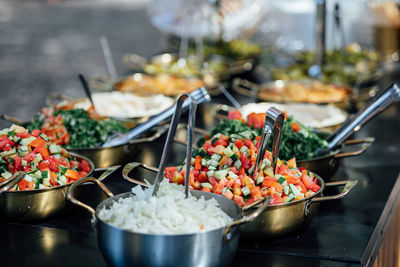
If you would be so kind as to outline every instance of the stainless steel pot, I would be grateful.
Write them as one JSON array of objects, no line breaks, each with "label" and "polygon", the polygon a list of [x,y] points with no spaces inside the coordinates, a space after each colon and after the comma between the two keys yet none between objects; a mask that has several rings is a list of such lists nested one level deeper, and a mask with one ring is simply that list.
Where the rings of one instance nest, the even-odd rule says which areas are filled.
[{"label": "stainless steel pot", "polygon": [[[65,199],[65,195],[68,188],[71,184],[64,185],[43,189],[39,189],[23,191],[7,191],[20,180],[5,180],[0,185],[0,212],[3,220],[18,222],[29,222],[41,220],[55,215],[64,211],[67,207],[67,203]],[[88,176],[92,175],[93,171],[95,171],[93,162],[86,157],[72,153],[69,153],[77,158],[84,159],[90,163],[91,170]],[[120,167],[116,166],[105,170],[105,172],[101,175],[99,179],[103,179]],[[105,169],[98,169],[98,171],[102,171]],[[81,190],[81,195],[85,192]]]},{"label": "stainless steel pot", "polygon": [[[358,180],[353,180],[325,183],[321,177],[313,173],[320,183],[320,190],[310,197],[288,203],[274,205],[270,205],[254,220],[245,225],[241,225],[241,231],[243,231],[243,238],[258,239],[262,238],[263,239],[281,236],[298,230],[307,225],[317,210],[320,202],[330,200],[338,199],[344,197],[357,184]],[[134,169],[140,167],[157,173],[158,169],[142,163],[133,162],[125,165],[122,171],[124,179],[132,183],[147,186],[143,179],[136,179],[129,177],[129,173]],[[333,186],[339,186],[341,185],[345,185],[343,191],[339,194],[332,196],[323,197],[322,195],[325,188]],[[251,204],[242,208],[244,214],[254,211],[254,204]],[[151,179],[149,182],[154,183]]]},{"label": "stainless steel pot", "polygon": [[[67,191],[67,199],[73,203],[86,209],[92,214],[92,224],[96,230],[99,247],[107,263],[111,266],[225,266],[229,265],[239,244],[239,225],[249,222],[258,216],[267,206],[265,204],[248,215],[242,217],[241,210],[234,202],[224,197],[210,193],[197,191],[191,191],[191,194],[196,197],[202,196],[206,199],[214,198],[218,203],[223,211],[227,213],[235,221],[231,224],[214,230],[190,234],[168,235],[146,234],[134,232],[115,227],[103,221],[98,217],[99,211],[110,206],[114,201],[131,196],[133,193],[127,192],[114,196],[105,186],[105,185],[96,179],[88,177],[80,180],[73,184]],[[75,196],[75,192],[79,185],[86,182],[92,182],[98,185],[110,198],[100,203],[95,210],[89,206],[77,200]]]}]

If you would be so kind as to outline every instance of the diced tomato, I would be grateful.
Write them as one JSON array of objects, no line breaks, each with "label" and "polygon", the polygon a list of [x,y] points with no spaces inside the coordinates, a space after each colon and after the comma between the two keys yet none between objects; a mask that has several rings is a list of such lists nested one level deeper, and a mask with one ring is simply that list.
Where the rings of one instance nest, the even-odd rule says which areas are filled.
[{"label": "diced tomato", "polygon": [[235,167],[231,167],[229,168],[230,170],[231,171],[235,174],[239,173],[238,172],[237,168]]},{"label": "diced tomato", "polygon": [[225,141],[221,139],[220,139],[216,141],[214,145],[215,146],[221,145],[225,147],[229,146],[227,145],[229,144]]},{"label": "diced tomato", "polygon": [[56,180],[57,179],[55,174],[51,172],[50,173],[50,184],[53,186],[57,186],[58,184]]},{"label": "diced tomato", "polygon": [[219,184],[223,186],[224,188],[229,182],[229,180],[227,178],[223,177],[219,182]]},{"label": "diced tomato", "polygon": [[206,187],[202,187],[200,191],[208,192],[212,192],[211,191],[210,189]]},{"label": "diced tomato", "polygon": [[213,187],[213,191],[212,191],[213,193],[221,195],[222,193],[222,191],[225,186],[221,184],[215,184]]},{"label": "diced tomato", "polygon": [[43,159],[45,159],[49,157],[50,156],[50,152],[49,151],[46,147],[42,146],[37,148],[40,150],[38,151],[41,155]]},{"label": "diced tomato", "polygon": [[6,136],[1,140],[0,141],[0,149],[1,149],[5,150],[5,147],[10,147],[8,148],[10,149],[5,151],[8,151],[12,149],[12,147],[16,144]]},{"label": "diced tomato", "polygon": [[296,168],[297,167],[296,164],[296,160],[294,157],[292,158],[288,161],[287,162],[287,166],[291,168]]},{"label": "diced tomato", "polygon": [[195,163],[195,167],[194,165],[195,170],[201,170],[202,166],[201,163],[202,157],[200,156],[196,156]]},{"label": "diced tomato", "polygon": [[175,173],[176,171],[177,173],[177,167],[166,167],[165,170],[165,177],[171,180]]},{"label": "diced tomato", "polygon": [[32,180],[31,182],[27,182],[26,189],[26,190],[30,190],[34,189],[34,183]]},{"label": "diced tomato", "polygon": [[28,182],[24,179],[22,179],[22,180],[18,182],[19,191],[20,190],[22,191],[25,190],[26,187]]},{"label": "diced tomato", "polygon": [[261,143],[260,140],[260,136],[256,136],[255,139],[257,141],[255,145],[255,146],[258,152]]},{"label": "diced tomato", "polygon": [[238,175],[244,175],[245,173],[245,168],[243,167],[239,170]]},{"label": "diced tomato", "polygon": [[290,175],[286,176],[285,177],[288,184],[297,184],[299,183],[299,179],[292,176],[288,176]]},{"label": "diced tomato", "polygon": [[85,171],[79,171],[79,177],[82,178],[88,175],[89,174]]},{"label": "diced tomato", "polygon": [[233,194],[230,190],[225,190],[227,191],[223,194],[224,196],[225,197],[229,199],[232,199],[234,195]]},{"label": "diced tomato", "polygon": [[252,188],[251,191],[251,195],[254,199],[255,200],[256,200],[262,197],[262,193],[260,187],[256,186]]},{"label": "diced tomato", "polygon": [[243,119],[240,111],[238,110],[232,110],[234,111],[229,111],[228,114],[228,120],[236,119],[237,120],[243,121]]},{"label": "diced tomato", "polygon": [[249,159],[246,155],[242,154],[240,157],[240,160],[244,169],[246,170],[250,169],[251,165],[251,163]]},{"label": "diced tomato", "polygon": [[24,131],[26,132],[16,133],[16,136],[22,139],[27,138],[30,136],[28,131]]},{"label": "diced tomato", "polygon": [[295,132],[299,132],[301,129],[299,125],[295,122],[293,122],[291,123],[292,131]]},{"label": "diced tomato", "polygon": [[241,186],[238,184],[236,182],[233,186],[233,191],[234,195],[238,195],[238,196],[242,195]]},{"label": "diced tomato", "polygon": [[183,185],[185,180],[184,176],[178,172],[175,172],[172,178],[172,182],[174,183],[181,184]]},{"label": "diced tomato", "polygon": [[288,167],[287,165],[283,165],[283,164],[279,166],[277,173],[283,175],[287,175],[288,173]]},{"label": "diced tomato", "polygon": [[201,183],[208,182],[208,178],[206,173],[204,172],[200,172],[199,176],[198,177],[198,181]]},{"label": "diced tomato", "polygon": [[233,201],[240,207],[242,207],[244,203],[243,197],[242,197],[238,195],[234,195],[233,197]]},{"label": "diced tomato", "polygon": [[33,161],[36,157],[36,154],[32,151],[25,155],[23,159],[28,162],[29,162]]},{"label": "diced tomato", "polygon": [[263,180],[262,186],[265,187],[271,188],[275,188],[276,191],[280,193],[284,192],[283,191],[283,187],[280,183],[269,180]]},{"label": "diced tomato", "polygon": [[41,130],[37,129],[34,129],[31,133],[31,135],[35,137],[39,137],[40,133],[41,135]]},{"label": "diced tomato", "polygon": [[52,156],[50,156],[49,158],[48,156],[49,163],[49,167],[51,171],[56,172],[59,170],[59,163],[57,159]]},{"label": "diced tomato", "polygon": [[307,189],[310,189],[312,185],[313,184],[311,179],[310,178],[307,174],[303,173],[301,177],[301,179],[303,183]]},{"label": "diced tomato", "polygon": [[49,168],[50,165],[48,160],[45,160],[41,161],[38,165],[38,167],[41,171]]},{"label": "diced tomato", "polygon": [[17,156],[17,158],[16,156],[14,160],[15,171],[19,171],[22,170],[22,158]]},{"label": "diced tomato", "polygon": [[316,184],[312,184],[310,188],[313,192],[316,192],[320,190],[320,186]]},{"label": "diced tomato", "polygon": [[36,138],[36,139],[29,143],[28,146],[33,147],[42,147],[46,145],[47,143],[44,139],[40,138]]},{"label": "diced tomato", "polygon": [[300,167],[298,168],[300,172],[306,171],[307,170],[303,167]]},{"label": "diced tomato", "polygon": [[23,169],[25,173],[26,171],[26,173],[31,171],[32,169],[30,165],[26,165]]},{"label": "diced tomato", "polygon": [[303,194],[307,192],[307,190],[303,183],[301,182],[299,182],[298,185],[299,185],[301,189],[301,193],[303,193]]},{"label": "diced tomato", "polygon": [[279,180],[273,177],[267,176],[265,176],[263,180],[263,181],[266,180],[270,180],[276,182]]},{"label": "diced tomato", "polygon": [[9,162],[7,165],[8,170],[12,173],[15,173],[16,172],[15,167],[13,163]]},{"label": "diced tomato", "polygon": [[213,186],[216,186],[214,185],[218,184],[219,180],[215,177],[214,176],[210,176],[208,179],[209,183]]},{"label": "diced tomato", "polygon": [[245,145],[249,148],[254,145],[252,141],[248,139],[247,138],[244,142],[244,146]]},{"label": "diced tomato", "polygon": [[62,157],[61,156],[58,160],[60,165],[62,165],[68,168],[68,169],[70,168],[70,164],[68,160],[66,158]]},{"label": "diced tomato", "polygon": [[91,169],[90,166],[89,162],[85,160],[81,160],[79,164],[78,169],[81,171],[90,172]]},{"label": "diced tomato", "polygon": [[72,170],[68,169],[65,173],[65,176],[70,179],[77,180],[80,178],[79,172]]},{"label": "diced tomato", "polygon": [[247,116],[247,125],[256,129],[259,129],[263,127],[264,126],[265,116],[266,118],[266,113],[255,113],[253,112]]},{"label": "diced tomato", "polygon": [[273,194],[271,197],[271,201],[270,205],[280,204],[284,202],[283,201],[280,195],[278,194]]},{"label": "diced tomato", "polygon": [[239,139],[235,141],[234,144],[239,150],[242,146],[243,147],[244,144],[242,140]]}]

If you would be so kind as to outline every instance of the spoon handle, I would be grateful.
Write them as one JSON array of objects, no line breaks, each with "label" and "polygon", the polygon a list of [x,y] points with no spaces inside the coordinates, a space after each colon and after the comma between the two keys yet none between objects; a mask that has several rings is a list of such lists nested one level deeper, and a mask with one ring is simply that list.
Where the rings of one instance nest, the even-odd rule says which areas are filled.
[{"label": "spoon handle", "polygon": [[85,78],[83,74],[79,74],[78,76],[84,90],[86,94],[86,95],[91,103],[93,107],[95,107],[94,104],[91,94],[91,92],[89,88],[89,86],[86,79]]},{"label": "spoon handle", "polygon": [[382,112],[390,106],[395,103],[399,102],[400,98],[400,89],[397,84],[393,84],[385,90],[381,90],[368,104],[355,114],[344,124],[327,138],[327,140],[329,143],[328,149],[330,150],[341,144],[349,137],[355,132],[359,130],[364,124],[377,115]]}]

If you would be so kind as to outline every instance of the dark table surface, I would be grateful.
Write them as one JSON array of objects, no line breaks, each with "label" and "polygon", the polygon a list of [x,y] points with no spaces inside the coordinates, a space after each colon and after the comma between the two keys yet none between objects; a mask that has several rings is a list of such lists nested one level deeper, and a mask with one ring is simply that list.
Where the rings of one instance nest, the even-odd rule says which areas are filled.
[{"label": "dark table surface", "polygon": [[[108,37],[118,71],[126,73],[119,60],[124,53],[133,52],[150,55],[162,50],[164,37],[148,23],[141,4],[129,4],[122,1],[119,5],[110,5],[101,1],[96,5],[74,1],[49,4],[43,2],[3,1],[0,5],[6,12],[0,13],[0,82],[1,86],[0,111],[27,120],[45,104],[45,97],[51,93],[64,93],[73,97],[83,96],[83,92],[79,87],[77,73],[83,73],[90,77],[97,74],[106,72],[98,39],[103,35]],[[306,229],[278,239],[247,242],[243,240],[231,266],[247,266],[258,264],[265,266],[352,266],[372,264],[394,211],[400,189],[399,175],[400,161],[399,108],[393,107],[361,129],[354,137],[375,136],[375,142],[364,155],[343,160],[339,170],[332,180],[359,179],[359,184],[343,199],[321,203],[320,209]],[[78,208],[73,208],[68,212],[41,222],[25,224],[6,222],[0,222],[0,266],[106,266],[97,245],[96,236],[90,224],[90,216]],[[140,161],[157,167],[165,136],[143,147],[135,157],[126,161]],[[121,179],[121,169],[104,181],[114,193],[127,192],[133,186]],[[104,196],[93,185],[85,199],[93,206]],[[198,125],[210,127],[208,107],[200,107]],[[169,164],[181,163],[183,147],[175,144]],[[387,86],[399,76],[389,68],[388,73],[380,83],[381,88]],[[241,103],[251,102],[248,98],[238,97]],[[213,101],[224,103],[223,97],[216,97]],[[0,122],[2,128],[10,125],[5,122]],[[326,194],[335,194],[336,189]]]}]

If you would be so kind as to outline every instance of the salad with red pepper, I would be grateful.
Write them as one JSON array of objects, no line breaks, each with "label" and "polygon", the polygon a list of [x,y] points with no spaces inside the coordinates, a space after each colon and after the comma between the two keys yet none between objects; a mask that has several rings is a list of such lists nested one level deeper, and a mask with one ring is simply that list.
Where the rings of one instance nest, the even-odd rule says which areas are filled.
[{"label": "salad with red pepper", "polygon": [[[271,160],[272,160],[271,153],[267,150],[262,163],[260,171],[254,175],[255,164],[258,150],[260,143],[260,136],[250,133],[248,138],[238,135],[231,135],[229,136],[218,133],[207,140],[200,148],[193,150],[191,162],[192,169],[190,172],[189,182],[192,189],[210,192],[222,195],[234,201],[240,206],[245,206],[264,196],[271,196],[272,200],[271,205],[290,202],[302,199],[311,196],[320,189],[319,181],[314,175],[303,168],[297,168],[295,157],[287,161],[278,160],[276,172],[274,176]],[[183,163],[180,167],[167,167],[165,170],[165,177],[172,183],[184,184],[185,166]]]},{"label": "salad with red pepper", "polygon": [[30,132],[23,127],[14,125],[9,128],[0,130],[0,182],[12,176],[15,172],[22,171],[26,173],[25,177],[20,182],[10,189],[10,191],[20,191],[49,188],[70,183],[88,175],[92,169],[89,162],[83,159],[79,159],[69,154],[67,150],[56,144],[49,142],[47,135],[37,129]]}]

